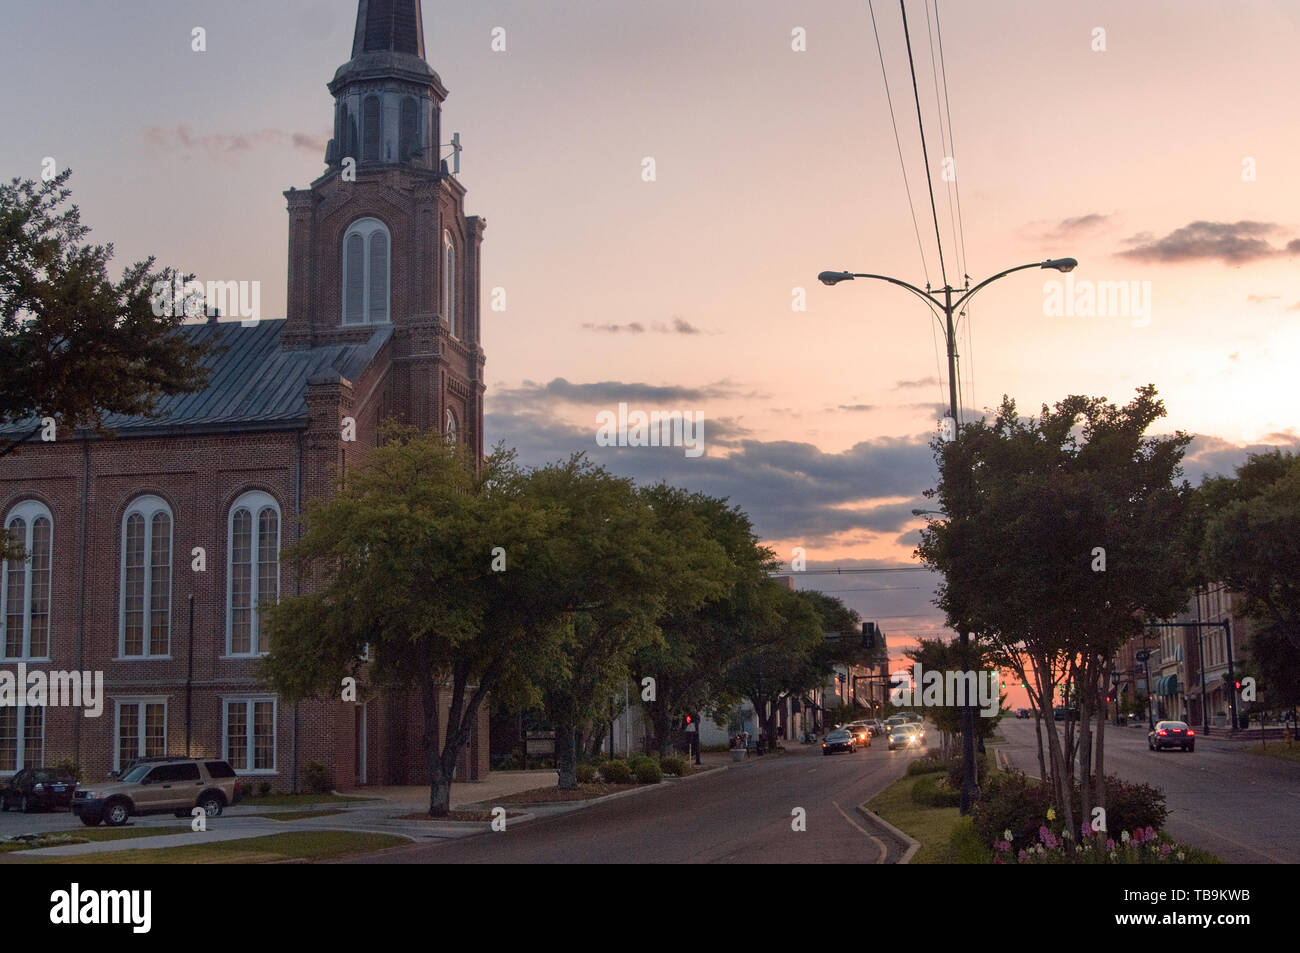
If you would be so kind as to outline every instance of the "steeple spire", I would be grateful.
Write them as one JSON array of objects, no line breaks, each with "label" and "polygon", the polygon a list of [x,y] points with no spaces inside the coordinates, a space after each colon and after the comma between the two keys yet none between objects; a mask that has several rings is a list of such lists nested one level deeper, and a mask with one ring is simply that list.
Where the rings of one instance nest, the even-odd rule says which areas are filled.
[{"label": "steeple spire", "polygon": [[353,59],[366,52],[391,52],[411,54],[424,60],[425,54],[420,0],[360,0],[352,50]]}]

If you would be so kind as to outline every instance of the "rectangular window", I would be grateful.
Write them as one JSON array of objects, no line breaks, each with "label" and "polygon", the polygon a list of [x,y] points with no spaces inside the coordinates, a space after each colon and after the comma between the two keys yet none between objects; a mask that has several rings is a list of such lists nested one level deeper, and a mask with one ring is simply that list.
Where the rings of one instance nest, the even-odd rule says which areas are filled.
[{"label": "rectangular window", "polygon": [[40,766],[44,760],[44,708],[24,706],[6,707],[0,708],[0,772],[13,772],[29,766]]},{"label": "rectangular window", "polygon": [[249,654],[252,649],[252,515],[248,510],[242,509],[234,516],[231,568],[231,654]]},{"label": "rectangular window", "polygon": [[226,698],[224,705],[225,760],[238,772],[274,772],[276,768],[276,703],[274,698]]},{"label": "rectangular window", "polygon": [[164,698],[147,699],[121,699],[117,701],[118,724],[115,769],[122,770],[132,761],[144,757],[161,757],[167,755],[166,722],[167,705]]}]

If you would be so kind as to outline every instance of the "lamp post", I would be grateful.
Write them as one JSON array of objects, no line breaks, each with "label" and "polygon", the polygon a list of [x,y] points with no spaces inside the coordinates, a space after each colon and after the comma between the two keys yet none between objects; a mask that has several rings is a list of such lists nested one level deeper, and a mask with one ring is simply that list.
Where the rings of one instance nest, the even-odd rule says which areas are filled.
[{"label": "lamp post", "polygon": [[[954,315],[979,291],[993,282],[1014,272],[1031,268],[1054,270],[1064,273],[1072,272],[1079,265],[1075,258],[1059,258],[1018,266],[999,272],[971,287],[955,289],[945,282],[940,295],[890,276],[842,271],[822,271],[817,278],[828,287],[859,278],[882,280],[902,287],[921,299],[932,309],[943,311],[949,382],[949,415],[955,429],[957,422],[958,400],[956,382],[956,344]],[[962,712],[963,754],[963,780],[960,810],[962,815],[968,814],[978,793],[975,763],[975,737],[973,707],[965,705]],[[969,632],[961,629],[959,635],[963,664],[969,669]],[[962,292],[955,300],[953,295]]]}]

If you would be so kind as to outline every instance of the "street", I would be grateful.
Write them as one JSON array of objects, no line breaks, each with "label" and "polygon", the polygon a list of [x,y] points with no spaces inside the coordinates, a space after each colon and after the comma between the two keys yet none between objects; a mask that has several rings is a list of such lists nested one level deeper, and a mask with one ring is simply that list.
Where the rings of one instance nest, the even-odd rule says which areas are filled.
[{"label": "street", "polygon": [[[1152,752],[1147,749],[1146,727],[1107,728],[1105,735],[1105,770],[1126,780],[1145,782],[1164,791],[1170,814],[1164,829],[1175,838],[1213,853],[1228,863],[1295,863],[1300,860],[1300,765],[1271,758],[1254,756],[1239,750],[1245,743],[1214,736],[1198,736],[1194,752]],[[1038,772],[1034,720],[1003,719],[998,730],[1009,740],[1004,749],[1018,769],[1035,776]]]},{"label": "street", "polygon": [[[374,863],[893,863],[901,854],[901,846],[872,826],[855,809],[904,774],[906,763],[919,754],[890,751],[879,737],[869,749],[823,757],[818,746],[790,745],[786,754],[759,758],[647,792],[607,801],[582,810],[436,846],[421,845],[347,859],[341,862]],[[806,830],[792,830],[794,808],[806,811]]]}]

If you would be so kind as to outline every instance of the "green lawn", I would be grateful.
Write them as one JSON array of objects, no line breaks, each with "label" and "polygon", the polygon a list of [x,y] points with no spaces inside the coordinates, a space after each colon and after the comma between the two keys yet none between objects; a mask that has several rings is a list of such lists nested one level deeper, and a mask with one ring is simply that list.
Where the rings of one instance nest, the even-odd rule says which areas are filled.
[{"label": "green lawn", "polygon": [[239,807],[258,806],[296,806],[335,803],[350,803],[375,802],[383,799],[345,796],[332,793],[320,794],[305,793],[295,794],[273,794],[251,797],[246,792],[239,803]]},{"label": "green lawn", "polygon": [[933,808],[914,803],[911,799],[912,788],[923,776],[903,777],[865,805],[868,809],[920,842],[921,846],[910,862],[916,864],[938,864],[959,862],[954,856],[950,843],[960,820],[959,808]]},{"label": "green lawn", "polygon": [[242,839],[189,845],[181,847],[128,850],[85,854],[73,856],[32,858],[33,862],[76,865],[97,864],[176,864],[262,863],[292,859],[315,860],[377,850],[411,843],[407,839],[390,835],[343,831],[321,831],[317,832],[294,832]]}]

